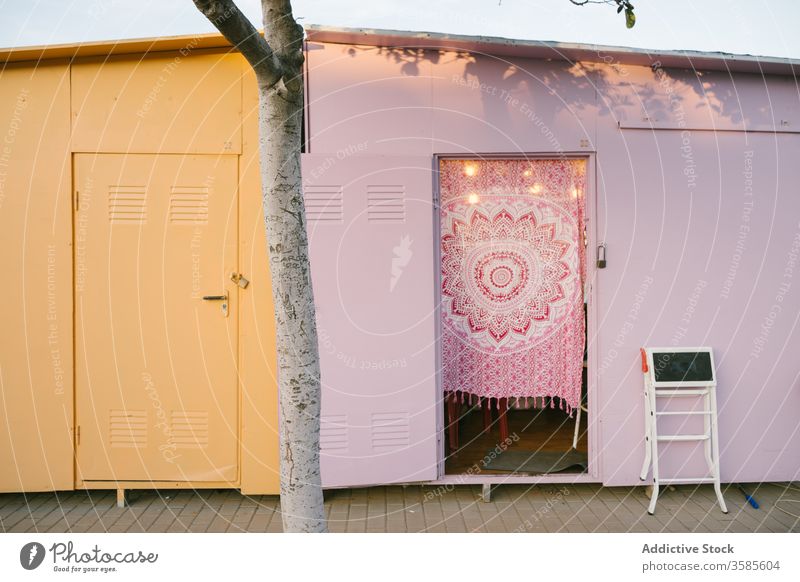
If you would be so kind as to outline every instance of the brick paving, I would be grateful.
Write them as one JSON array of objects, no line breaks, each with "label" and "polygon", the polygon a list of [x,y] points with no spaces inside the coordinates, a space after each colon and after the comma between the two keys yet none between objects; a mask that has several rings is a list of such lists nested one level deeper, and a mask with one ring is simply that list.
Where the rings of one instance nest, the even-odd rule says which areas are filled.
[{"label": "brick paving", "polygon": [[[749,506],[734,486],[724,491],[730,514],[720,513],[711,486],[678,486],[664,492],[659,499],[655,517],[646,515],[647,499],[644,488],[606,488],[595,485],[505,485],[493,487],[491,502],[482,502],[480,486],[394,486],[325,491],[329,529],[333,532],[744,532],[800,532],[800,520],[786,513],[800,514],[800,495],[799,484],[772,483],[746,486],[760,504],[758,511]],[[274,496],[245,496],[234,490],[142,490],[128,492],[129,506],[117,509],[115,492],[94,491],[24,494],[0,494],[0,532],[281,532],[278,497]]]}]

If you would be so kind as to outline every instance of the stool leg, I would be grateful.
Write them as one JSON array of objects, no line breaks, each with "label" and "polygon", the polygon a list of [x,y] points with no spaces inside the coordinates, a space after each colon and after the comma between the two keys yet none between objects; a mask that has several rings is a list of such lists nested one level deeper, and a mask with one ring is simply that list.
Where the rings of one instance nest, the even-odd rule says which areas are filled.
[{"label": "stool leg", "polygon": [[507,398],[499,398],[499,414],[500,434],[500,438],[502,443],[506,443],[509,438],[509,430],[507,412]]},{"label": "stool leg", "polygon": [[576,415],[576,419],[574,431],[572,448],[577,450],[577,447],[580,431],[581,416],[582,408],[579,404]]},{"label": "stool leg", "polygon": [[719,450],[718,424],[717,415],[716,387],[714,386],[709,389],[710,400],[711,404],[710,408],[713,412],[711,419],[711,428],[712,450],[714,465],[713,473],[714,477],[714,487],[720,507],[722,512],[726,514],[728,513],[724,498],[721,491],[720,477]]},{"label": "stool leg", "polygon": [[491,413],[491,398],[481,398],[481,402],[483,417],[483,433],[489,433],[491,429],[492,420]]},{"label": "stool leg", "polygon": [[491,502],[491,483],[484,483],[482,486],[482,491],[481,498],[484,503],[487,503]]},{"label": "stool leg", "polygon": [[449,445],[452,453],[458,450],[459,441],[458,426],[458,402],[455,394],[451,392],[447,396],[448,426]]},{"label": "stool leg", "polygon": [[[652,475],[653,479],[653,490],[648,509],[649,515],[654,515],[654,513],[660,489],[659,479],[658,444],[657,436],[658,432],[656,416],[651,415],[651,440],[650,444],[651,448]],[[649,410],[654,413],[656,409],[656,403],[653,389],[649,394]]]},{"label": "stool leg", "polygon": [[652,424],[654,416],[650,408],[650,392],[651,388],[649,384],[649,380],[645,377],[644,403],[645,417],[645,456],[640,476],[640,481],[645,481],[651,465],[652,459]]}]

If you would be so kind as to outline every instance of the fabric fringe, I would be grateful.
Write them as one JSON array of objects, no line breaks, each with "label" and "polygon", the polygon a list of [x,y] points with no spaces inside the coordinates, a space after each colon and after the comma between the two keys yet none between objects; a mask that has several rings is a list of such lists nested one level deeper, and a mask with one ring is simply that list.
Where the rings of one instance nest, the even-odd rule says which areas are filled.
[{"label": "fabric fringe", "polygon": [[[556,396],[549,397],[545,396],[520,397],[516,396],[502,397],[505,400],[507,409],[526,409],[535,408],[544,409],[548,407],[548,399],[550,409],[558,408],[566,413],[569,418],[575,418],[576,407],[571,406],[566,399]],[[460,390],[448,391],[444,393],[444,398],[445,404],[452,399],[457,403],[461,405],[466,404],[470,406],[488,407],[489,409],[500,410],[500,405],[501,397],[488,397],[484,397],[471,393]]]}]

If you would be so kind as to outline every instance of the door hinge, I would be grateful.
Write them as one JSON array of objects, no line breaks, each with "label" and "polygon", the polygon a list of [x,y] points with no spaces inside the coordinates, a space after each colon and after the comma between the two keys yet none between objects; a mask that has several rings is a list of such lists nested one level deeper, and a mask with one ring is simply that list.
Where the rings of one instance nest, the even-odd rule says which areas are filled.
[{"label": "door hinge", "polygon": [[75,435],[76,445],[80,445],[80,437],[81,433],[80,429],[80,425],[77,425],[75,431]]},{"label": "door hinge", "polygon": [[76,190],[74,196],[74,202],[73,200],[74,206],[74,211],[77,212],[79,211],[79,191]]}]

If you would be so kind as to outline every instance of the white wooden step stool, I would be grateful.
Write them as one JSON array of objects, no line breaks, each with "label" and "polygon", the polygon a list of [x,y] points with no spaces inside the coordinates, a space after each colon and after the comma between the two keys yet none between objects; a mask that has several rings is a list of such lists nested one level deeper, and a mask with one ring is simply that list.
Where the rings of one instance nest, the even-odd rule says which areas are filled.
[{"label": "white wooden step stool", "polygon": [[[718,501],[723,514],[728,512],[721,490],[720,478],[718,424],[716,400],[716,378],[711,348],[642,348],[642,368],[644,375],[645,421],[645,458],[640,477],[644,482],[652,464],[653,489],[648,510],[649,515],[654,514],[661,484],[690,484],[713,483]],[[701,477],[673,478],[662,478],[659,473],[659,442],[703,442],[709,474]],[[667,416],[703,416],[704,431],[700,434],[680,434],[662,435],[658,433],[658,418]],[[702,410],[659,411],[657,405],[658,399],[684,398],[682,397],[703,397]]]}]

